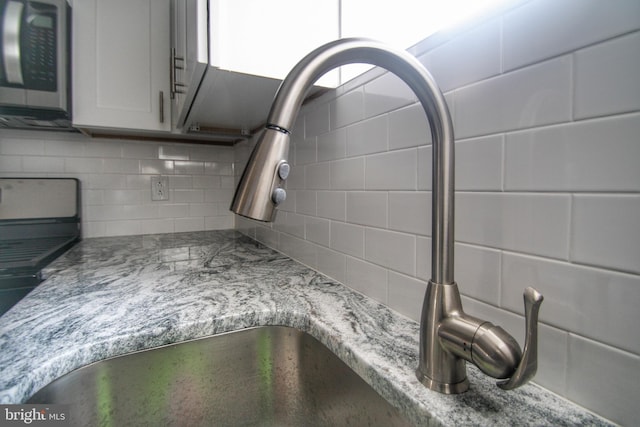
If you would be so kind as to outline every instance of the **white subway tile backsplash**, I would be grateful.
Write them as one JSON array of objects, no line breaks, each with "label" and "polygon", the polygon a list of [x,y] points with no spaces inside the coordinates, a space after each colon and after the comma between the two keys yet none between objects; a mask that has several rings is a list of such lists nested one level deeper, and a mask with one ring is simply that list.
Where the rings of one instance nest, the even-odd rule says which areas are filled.
[{"label": "white subway tile backsplash", "polygon": [[[241,216],[235,216],[235,229],[251,238],[256,239],[256,228],[259,228],[256,221],[253,221]],[[277,244],[270,247],[278,248],[280,244]],[[279,233],[278,238],[279,240]]]},{"label": "white subway tile backsplash", "polygon": [[340,222],[332,221],[330,231],[331,238],[330,247],[339,252],[356,257],[364,258],[364,227]]},{"label": "white subway tile backsplash", "polygon": [[166,219],[160,219],[146,220],[141,223],[141,234],[151,234],[170,233],[174,232],[174,221],[171,217]]},{"label": "white subway tile backsplash", "polygon": [[174,176],[170,177],[170,185],[174,188],[192,188],[196,189],[219,188],[221,187],[221,176],[201,175],[188,175],[186,176]]},{"label": "white subway tile backsplash", "polygon": [[432,187],[432,146],[425,146],[417,148],[417,190],[431,191]]},{"label": "white subway tile backsplash", "polygon": [[223,230],[232,229],[234,226],[234,218],[230,214],[226,216],[209,216],[205,217],[205,230]]},{"label": "white subway tile backsplash", "polygon": [[365,189],[370,190],[415,190],[417,187],[417,148],[389,152],[368,156],[365,161]]},{"label": "white subway tile backsplash", "polygon": [[391,112],[388,116],[388,129],[389,149],[393,150],[431,144],[431,134],[426,115],[422,107],[419,103]]},{"label": "white subway tile backsplash", "polygon": [[388,196],[386,192],[347,192],[347,212],[346,214],[347,222],[357,224],[383,228],[387,228],[388,208]]},{"label": "white subway tile backsplash", "polygon": [[388,72],[364,85],[364,117],[367,118],[376,116],[416,102],[417,98],[410,88],[403,81],[393,74]]},{"label": "white subway tile backsplash", "polygon": [[314,244],[299,238],[285,234],[280,234],[280,243],[279,250],[289,257],[294,257],[304,264],[312,268],[316,268],[317,262],[317,246]]},{"label": "white subway tile backsplash", "polygon": [[421,281],[411,277],[391,271],[388,272],[388,304],[391,308],[415,321],[419,322],[421,317],[422,306],[427,285],[424,281]]},{"label": "white subway tile backsplash", "polygon": [[490,134],[494,133],[568,121],[572,119],[571,106],[572,95],[571,90],[571,56],[565,56],[505,74],[454,91],[454,125],[457,138],[465,138]]},{"label": "white subway tile backsplash", "polygon": [[19,137],[15,136],[14,134],[8,134],[7,136],[3,136],[0,148],[0,154],[7,155],[23,155],[30,156],[45,155],[45,145],[43,140]]},{"label": "white subway tile backsplash", "polygon": [[331,165],[328,161],[323,163],[319,163],[308,165],[304,167],[306,189],[326,189],[331,187]]},{"label": "white subway tile backsplash", "polygon": [[188,147],[172,145],[158,145],[158,158],[161,159],[172,160],[185,161],[189,160],[190,156]]},{"label": "white subway tile backsplash", "polygon": [[103,161],[104,173],[114,173],[135,174],[139,173],[140,169],[140,163],[138,159],[109,158],[104,158]]},{"label": "white subway tile backsplash", "polygon": [[[204,192],[206,190],[200,189],[175,189],[170,192],[170,200],[176,203],[202,203],[205,201]],[[214,200],[206,200],[209,201],[216,201]]]},{"label": "white subway tile backsplash", "polygon": [[[538,357],[538,369],[536,375],[531,381],[561,395],[566,393],[568,353],[568,344],[569,334],[563,330],[552,327],[539,322]],[[524,345],[522,341],[519,342]]]},{"label": "white subway tile backsplash", "polygon": [[144,159],[140,161],[140,173],[145,174],[159,175],[160,174],[174,174],[174,161],[166,160]]},{"label": "white subway tile backsplash", "polygon": [[[90,237],[212,229],[217,228],[234,228],[234,217],[226,211],[233,195],[233,148],[157,142],[140,142],[116,139],[94,139],[78,134],[2,130],[0,136],[0,174],[9,173],[22,176],[50,176],[73,177],[80,179],[83,237]],[[151,202],[150,175],[164,175],[169,177],[169,201]],[[15,167],[9,168],[3,164],[2,158],[10,158]],[[212,166],[206,169],[204,161],[193,161],[197,159],[209,159]],[[222,183],[223,178],[227,178],[226,187]]]},{"label": "white subway tile backsplash", "polygon": [[571,242],[571,260],[577,262],[640,274],[640,195],[575,195],[574,200]]},{"label": "white subway tile backsplash", "polygon": [[416,272],[415,267],[415,236],[408,234],[368,227],[365,230],[365,260],[390,269],[396,271],[410,275],[415,276]]},{"label": "white subway tile backsplash", "polygon": [[65,159],[61,157],[30,156],[24,156],[22,159],[22,168],[23,172],[32,173],[61,173],[65,172]]},{"label": "white subway tile backsplash", "polygon": [[188,216],[193,217],[201,217],[218,216],[218,203],[190,203],[188,211]]},{"label": "white subway tile backsplash", "polygon": [[157,154],[157,146],[154,144],[147,144],[131,142],[127,142],[122,144],[121,149],[123,158],[148,159],[158,159]]},{"label": "white subway tile backsplash", "polygon": [[207,175],[230,176],[233,177],[234,173],[234,166],[232,162],[225,163],[216,161],[212,162],[208,161],[204,163],[204,173]]},{"label": "white subway tile backsplash", "polygon": [[[87,157],[116,158],[123,158],[122,152],[123,146],[130,143],[129,141],[113,140],[95,140],[90,144],[86,144],[82,139],[77,139],[78,144],[83,146],[83,155]],[[53,152],[52,155],[56,155]]]},{"label": "white subway tile backsplash", "polygon": [[100,201],[100,204],[114,205],[137,204],[142,203],[141,191],[133,189],[108,189],[101,192],[103,196]]},{"label": "white subway tile backsplash", "polygon": [[[500,191],[503,187],[502,180],[503,182],[503,135],[494,135],[492,136],[464,140],[456,143],[455,152],[455,160],[456,164],[455,175],[456,189],[460,191]],[[431,162],[431,152],[428,150],[429,157],[426,161]]]},{"label": "white subway tile backsplash", "polygon": [[230,189],[234,191],[235,191],[236,186],[235,179],[233,176],[220,176],[220,187],[223,189]]},{"label": "white subway tile backsplash", "polygon": [[462,294],[493,305],[498,305],[500,301],[500,288],[501,282],[500,278],[501,256],[500,251],[492,249],[463,244],[455,244],[455,250],[454,271],[457,283],[460,285],[460,290]]},{"label": "white subway tile backsplash", "polygon": [[637,164],[640,157],[640,145],[637,140],[640,133],[640,114],[632,114],[570,123],[522,132],[508,133],[506,139],[506,157],[505,186],[507,190],[563,191],[640,191],[640,169]]},{"label": "white subway tile backsplash", "polygon": [[500,74],[502,57],[501,50],[501,19],[494,19],[489,22],[481,25],[442,45],[425,54],[421,61],[437,82],[442,92],[446,92],[474,82],[484,80],[490,77]]},{"label": "white subway tile backsplash", "polygon": [[597,0],[534,0],[504,15],[503,44],[504,60],[504,69],[509,70],[540,61],[640,28],[640,3],[635,0],[616,0],[612,2]]},{"label": "white subway tile backsplash", "polygon": [[162,218],[173,218],[186,217],[188,216],[189,208],[189,204],[163,204],[158,205],[158,216]]},{"label": "white subway tile backsplash", "polygon": [[431,192],[421,192],[417,191],[407,192],[398,192],[394,191],[389,193],[388,197],[389,205],[389,229],[421,235],[431,235]]},{"label": "white subway tile backsplash", "polygon": [[284,202],[283,202],[279,205],[278,210],[281,211],[295,212],[296,201],[296,197],[297,191],[291,190],[287,188],[286,198]]},{"label": "white subway tile backsplash", "polygon": [[197,175],[204,175],[204,162],[194,161],[174,161],[174,174]]},{"label": "white subway tile backsplash", "polygon": [[295,189],[305,189],[305,170],[304,166],[300,165],[301,166],[295,166],[291,167],[289,176],[286,181],[286,187],[288,190]]},{"label": "white subway tile backsplash", "polygon": [[260,242],[268,246],[275,248],[279,246],[279,238],[280,234],[276,231],[269,227],[261,226],[263,225],[259,225],[255,227],[255,239]]},{"label": "white subway tile backsplash", "polygon": [[317,206],[316,191],[308,190],[296,190],[296,212],[300,214],[311,215],[316,215]]},{"label": "white subway tile backsplash", "polygon": [[158,214],[158,205],[141,204],[139,205],[128,205],[112,206],[112,210],[113,209],[118,211],[116,218],[127,219],[140,219],[157,218]]},{"label": "white subway tile backsplash", "polygon": [[342,95],[331,101],[329,105],[330,111],[330,124],[332,130],[336,129],[361,120],[364,118],[364,96],[363,89],[360,88]]},{"label": "white subway tile backsplash", "polygon": [[[198,191],[204,191],[204,202],[220,202],[227,203],[230,207],[234,193],[234,189],[224,188],[219,189],[212,189],[194,190],[194,195]],[[198,201],[195,195],[193,202],[198,202]]]},{"label": "white subway tile backsplash", "polygon": [[330,130],[329,111],[329,103],[325,104],[322,104],[312,109],[304,116],[305,120],[305,134],[308,136],[316,136],[327,132]]},{"label": "white subway tile backsplash", "polygon": [[0,155],[0,170],[5,174],[13,172],[22,172],[23,169],[22,164],[22,159],[20,156]]},{"label": "white subway tile backsplash", "polygon": [[[150,183],[151,175],[128,174],[124,176],[122,187],[128,188],[132,188],[150,190]],[[118,177],[122,177],[122,175],[111,174],[105,176]],[[101,188],[99,183],[96,183],[97,188]],[[121,188],[119,187],[111,187],[114,188]],[[150,198],[150,192],[149,195]]]},{"label": "white subway tile backsplash", "polygon": [[462,242],[471,243],[567,260],[569,256],[570,203],[571,199],[569,195],[555,194],[519,194],[497,193],[458,193],[456,197],[456,208],[457,212],[455,226],[457,239]]},{"label": "white subway tile backsplash", "polygon": [[86,190],[82,192],[82,196],[83,196],[81,201],[83,205],[99,205],[104,204],[104,190]]},{"label": "white subway tile backsplash", "polygon": [[637,79],[640,74],[640,31],[605,43],[581,50],[575,53],[575,98],[574,117],[581,118],[640,110],[640,84]]},{"label": "white subway tile backsplash", "polygon": [[195,217],[193,218],[176,218],[174,221],[175,227],[174,225],[175,232],[184,232],[204,230],[205,229],[204,218],[202,217]]},{"label": "white subway tile backsplash", "polygon": [[68,173],[102,173],[104,170],[104,160],[100,158],[64,158],[64,171]]},{"label": "white subway tile backsplash", "polygon": [[317,191],[317,213],[319,217],[337,220],[340,221],[345,221],[346,217],[346,193],[342,191]]},{"label": "white subway tile backsplash", "polygon": [[363,121],[346,127],[346,148],[348,157],[352,157],[362,155],[387,151],[388,147],[388,130],[387,115]]},{"label": "white subway tile backsplash", "polygon": [[303,165],[308,164],[315,163],[317,159],[316,142],[316,137],[311,137],[300,141],[296,146],[295,155],[295,165]]},{"label": "white subway tile backsplash", "polygon": [[[85,155],[86,144],[84,144],[80,141],[75,139],[67,140],[61,140],[55,139],[47,142],[43,147],[44,148],[43,152],[37,154],[44,154],[48,156],[63,157],[84,157]],[[92,155],[92,157],[120,157],[116,154],[115,156]],[[33,149],[40,148],[37,144]],[[119,144],[114,144],[114,146],[119,148]],[[27,152],[22,154],[28,154]]]},{"label": "white subway tile backsplash", "polygon": [[147,221],[133,220],[122,220],[118,221],[103,221],[103,236],[112,236],[133,235],[137,235],[142,234],[142,224]]},{"label": "white subway tile backsplash", "polygon": [[431,264],[432,259],[431,256],[431,251],[432,241],[430,237],[424,237],[416,236],[416,277],[421,279],[427,281],[431,279],[431,271],[432,273]]},{"label": "white subway tile backsplash", "polygon": [[640,356],[632,354],[611,348],[590,340],[584,339],[578,336],[570,335],[569,340],[569,358],[567,378],[567,397],[579,404],[585,406],[617,423],[630,426],[636,424],[638,420],[638,410],[637,397],[640,393]]},{"label": "white subway tile backsplash", "polygon": [[331,221],[319,218],[308,216],[304,218],[305,230],[305,238],[310,241],[326,247],[330,247],[330,235]]},{"label": "white subway tile backsplash", "polygon": [[288,212],[279,212],[276,217],[274,228],[283,233],[285,233],[302,238],[306,237],[305,236],[304,216],[296,213]]},{"label": "white subway tile backsplash", "polygon": [[346,128],[340,128],[333,131],[318,135],[317,142],[317,151],[318,161],[321,162],[331,160],[341,159],[346,157]]},{"label": "white subway tile backsplash", "polygon": [[360,190],[364,189],[365,172],[365,159],[362,157],[349,159],[338,160],[331,163],[331,189],[336,190]]},{"label": "white subway tile backsplash", "polygon": [[227,147],[204,145],[193,145],[189,144],[188,146],[191,160],[197,160],[210,161],[224,163],[233,163],[235,158],[234,149]]},{"label": "white subway tile backsplash", "polygon": [[346,257],[346,280],[350,287],[380,302],[387,303],[387,291],[388,287],[387,270],[376,265],[351,257]]},{"label": "white subway tile backsplash", "polygon": [[346,257],[345,255],[327,248],[321,247],[317,247],[317,268],[329,277],[340,282],[345,282],[346,272]]}]

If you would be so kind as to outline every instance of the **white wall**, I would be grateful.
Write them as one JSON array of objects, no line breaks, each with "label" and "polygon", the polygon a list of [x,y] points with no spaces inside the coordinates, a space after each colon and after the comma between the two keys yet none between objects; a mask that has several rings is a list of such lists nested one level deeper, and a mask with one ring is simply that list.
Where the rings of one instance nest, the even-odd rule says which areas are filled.
[{"label": "white wall", "polygon": [[[456,134],[456,279],[463,293],[465,311],[503,326],[523,342],[522,290],[533,285],[546,296],[541,309],[540,366],[535,382],[616,422],[632,426],[640,417],[637,399],[640,391],[640,113],[640,3],[636,0],[534,0],[458,34],[449,39],[434,36],[413,49],[445,92],[454,121]],[[412,92],[395,76],[376,70],[303,107],[294,130],[290,160],[294,166],[287,184],[288,196],[273,226],[237,218],[238,229],[416,320],[430,273],[430,200],[431,146],[426,119]],[[251,144],[236,146],[239,166],[247,159]]]},{"label": "white wall", "polygon": [[[142,142],[113,139],[94,139],[78,134],[32,131],[0,130],[0,177],[75,177],[81,180],[82,224],[84,237],[145,234],[234,228],[233,217],[228,210],[234,191],[233,148],[201,145],[168,143],[160,141]],[[153,174],[169,176],[169,201],[151,201],[150,178]]]}]

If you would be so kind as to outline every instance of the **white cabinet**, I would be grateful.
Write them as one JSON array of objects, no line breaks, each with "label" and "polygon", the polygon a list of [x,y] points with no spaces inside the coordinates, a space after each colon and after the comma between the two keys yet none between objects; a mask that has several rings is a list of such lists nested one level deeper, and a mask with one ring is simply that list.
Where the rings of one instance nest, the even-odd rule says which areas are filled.
[{"label": "white cabinet", "polygon": [[170,34],[170,0],[75,0],[73,5],[72,68],[73,94],[73,124],[78,128],[156,131],[171,131],[169,90]]},{"label": "white cabinet", "polygon": [[[319,46],[339,37],[339,2],[335,0],[318,1],[314,0],[173,0],[175,33],[173,44],[181,60],[176,62],[176,81],[182,84],[173,104],[175,126],[185,132],[228,134],[231,139],[250,133],[264,125],[274,96],[282,80],[293,66],[308,53]],[[338,81],[336,71],[318,81],[318,86],[335,87]]]}]

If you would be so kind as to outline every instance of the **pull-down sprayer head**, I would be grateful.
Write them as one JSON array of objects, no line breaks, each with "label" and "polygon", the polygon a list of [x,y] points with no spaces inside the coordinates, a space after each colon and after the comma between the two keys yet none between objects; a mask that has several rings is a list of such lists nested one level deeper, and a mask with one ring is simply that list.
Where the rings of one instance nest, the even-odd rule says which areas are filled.
[{"label": "pull-down sprayer head", "polygon": [[289,173],[289,166],[287,159],[289,148],[289,132],[283,129],[274,129],[267,127],[263,132],[248,162],[236,191],[231,210],[237,214],[257,220],[270,222],[275,220],[276,208],[286,197],[286,193],[282,186]]}]

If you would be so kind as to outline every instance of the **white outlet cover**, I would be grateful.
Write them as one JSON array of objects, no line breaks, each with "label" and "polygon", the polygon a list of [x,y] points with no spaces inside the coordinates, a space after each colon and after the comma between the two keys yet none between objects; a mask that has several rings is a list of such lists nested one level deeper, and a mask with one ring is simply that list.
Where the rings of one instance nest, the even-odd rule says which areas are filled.
[{"label": "white outlet cover", "polygon": [[169,200],[169,190],[168,177],[164,176],[151,176],[151,201],[158,201]]}]

